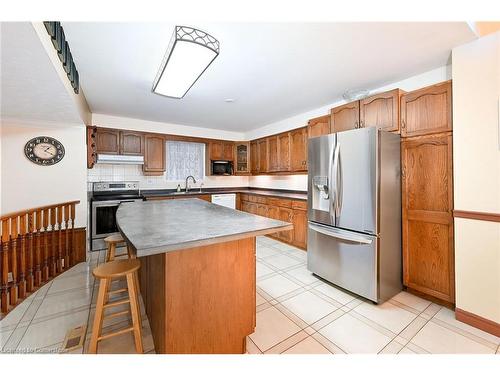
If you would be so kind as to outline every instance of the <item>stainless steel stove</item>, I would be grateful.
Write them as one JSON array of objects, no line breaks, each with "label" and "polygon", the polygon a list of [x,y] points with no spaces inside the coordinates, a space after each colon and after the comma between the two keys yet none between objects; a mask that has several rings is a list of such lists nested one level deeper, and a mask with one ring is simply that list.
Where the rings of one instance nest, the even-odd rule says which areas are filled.
[{"label": "stainless steel stove", "polygon": [[122,182],[94,182],[92,185],[92,195],[90,199],[91,204],[90,217],[90,223],[91,231],[90,235],[91,245],[91,251],[101,250],[106,248],[104,240],[107,236],[118,233],[115,216],[120,203],[127,202],[140,201],[144,199],[140,193],[139,182],[135,181],[124,181]]}]

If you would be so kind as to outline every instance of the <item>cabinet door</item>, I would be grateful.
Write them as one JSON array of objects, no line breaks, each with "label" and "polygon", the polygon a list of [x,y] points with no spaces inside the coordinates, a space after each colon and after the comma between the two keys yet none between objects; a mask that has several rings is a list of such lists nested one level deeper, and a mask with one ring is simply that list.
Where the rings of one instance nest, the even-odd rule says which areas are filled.
[{"label": "cabinet door", "polygon": [[402,168],[402,180],[403,278],[404,285],[413,289],[452,303],[454,302],[454,268],[453,223],[452,212],[453,208],[452,165],[452,144],[451,135],[445,134],[439,134],[403,140],[401,148]]},{"label": "cabinet door", "polygon": [[437,133],[452,130],[452,92],[451,81],[442,83],[404,94],[401,99],[401,137],[407,137]]},{"label": "cabinet door", "polygon": [[331,132],[337,132],[354,129],[359,127],[359,101],[355,101],[332,109],[331,112]]},{"label": "cabinet door", "polygon": [[118,130],[101,128],[97,128],[96,137],[96,152],[104,154],[119,154],[120,150],[120,133]]},{"label": "cabinet door", "polygon": [[247,212],[258,215],[258,204],[254,203],[248,202],[248,207],[249,211]]},{"label": "cabinet door", "polygon": [[307,171],[307,128],[301,128],[290,132],[290,167],[292,171]]},{"label": "cabinet door", "polygon": [[233,161],[234,159],[234,144],[231,142],[223,142],[223,151],[222,160],[228,160]]},{"label": "cabinet door", "polygon": [[278,170],[282,172],[286,171],[290,171],[290,133],[288,132],[277,136],[278,146]]},{"label": "cabinet door", "polygon": [[144,155],[144,138],[143,134],[137,132],[121,131],[120,134],[120,154],[125,155]]},{"label": "cabinet door", "polygon": [[293,221],[294,227],[293,244],[300,248],[306,249],[307,245],[307,212],[303,210],[293,210]]},{"label": "cabinet door", "polygon": [[263,139],[256,141],[258,142],[259,164],[259,173],[264,173],[268,172],[268,139],[266,138],[267,139]]},{"label": "cabinet door", "polygon": [[263,204],[257,204],[257,215],[264,216],[262,217],[267,217],[268,215],[268,206]]},{"label": "cabinet door", "polygon": [[[281,207],[279,207],[279,220],[284,221],[289,223],[293,223],[293,213],[292,209],[285,208]],[[293,241],[293,230],[286,230],[288,231],[283,231],[279,232],[279,238],[286,242],[291,244]]]},{"label": "cabinet door", "polygon": [[275,172],[279,170],[279,157],[278,142],[278,138],[277,136],[273,136],[268,138],[268,172]]},{"label": "cabinet door", "polygon": [[210,151],[209,153],[210,157],[210,160],[223,160],[223,142],[219,141],[209,142]]},{"label": "cabinet door", "polygon": [[248,174],[250,171],[250,164],[249,166],[250,154],[249,156],[250,151],[249,149],[250,147],[248,142],[243,143],[238,143],[235,145],[236,153],[236,158],[235,162],[236,166],[235,171],[236,174]]},{"label": "cabinet door", "polygon": [[398,89],[397,89],[371,96],[360,101],[360,127],[376,127],[388,131],[398,131],[400,119],[399,118],[400,113],[399,108],[400,98],[402,91]]},{"label": "cabinet door", "polygon": [[330,132],[330,117],[328,114],[327,116],[323,116],[309,120],[308,123],[308,136],[309,138],[316,137],[329,134]]},{"label": "cabinet door", "polygon": [[156,135],[145,135],[144,139],[145,145],[145,155],[144,161],[143,170],[145,174],[154,175],[160,175],[164,173],[166,169],[165,166],[166,161],[165,158],[165,140],[162,136]]},{"label": "cabinet door", "polygon": [[[276,206],[269,205],[268,208],[268,217],[272,219],[279,220],[279,208]],[[275,233],[270,234],[271,237],[279,238],[279,232],[275,232]]]},{"label": "cabinet door", "polygon": [[254,174],[258,174],[259,172],[259,167],[260,163],[259,158],[258,145],[256,141],[252,141],[251,143],[250,141],[250,159],[251,173]]}]

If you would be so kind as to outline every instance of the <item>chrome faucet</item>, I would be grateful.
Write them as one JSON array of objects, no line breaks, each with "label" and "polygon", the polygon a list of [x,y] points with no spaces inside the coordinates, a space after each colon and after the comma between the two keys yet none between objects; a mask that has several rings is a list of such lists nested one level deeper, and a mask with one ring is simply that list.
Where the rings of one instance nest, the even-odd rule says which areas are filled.
[{"label": "chrome faucet", "polygon": [[190,175],[186,178],[185,183],[185,192],[187,193],[189,192],[189,188],[188,181],[190,177],[192,179],[194,184],[196,184],[196,182],[195,178],[191,175]]}]

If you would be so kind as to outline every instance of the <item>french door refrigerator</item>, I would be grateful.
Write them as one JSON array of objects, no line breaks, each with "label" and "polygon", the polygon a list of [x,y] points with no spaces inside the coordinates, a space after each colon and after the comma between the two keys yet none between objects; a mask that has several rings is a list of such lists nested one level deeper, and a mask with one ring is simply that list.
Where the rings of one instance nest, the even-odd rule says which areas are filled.
[{"label": "french door refrigerator", "polygon": [[387,300],[402,290],[400,146],[400,138],[398,134],[389,133],[371,127],[340,132],[310,139],[308,143],[308,219],[307,266],[310,271],[334,284],[377,303]]}]

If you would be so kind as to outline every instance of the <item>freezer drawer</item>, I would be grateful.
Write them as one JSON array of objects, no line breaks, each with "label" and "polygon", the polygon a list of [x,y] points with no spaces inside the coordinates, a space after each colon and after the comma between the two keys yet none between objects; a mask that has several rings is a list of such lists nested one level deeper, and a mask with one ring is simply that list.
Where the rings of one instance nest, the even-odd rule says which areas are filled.
[{"label": "freezer drawer", "polygon": [[310,222],[308,230],[308,257],[307,266],[310,271],[340,287],[378,303],[378,262],[378,242],[375,236],[367,235]]}]

